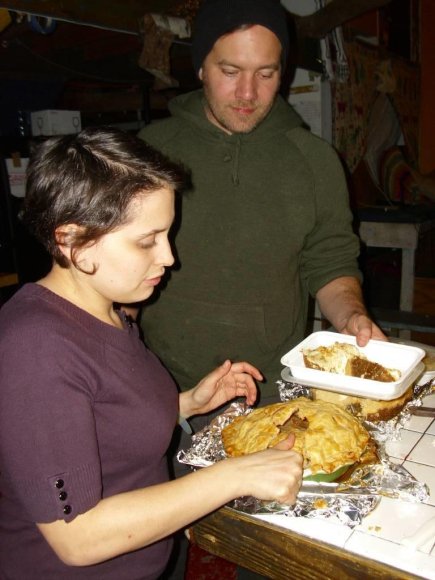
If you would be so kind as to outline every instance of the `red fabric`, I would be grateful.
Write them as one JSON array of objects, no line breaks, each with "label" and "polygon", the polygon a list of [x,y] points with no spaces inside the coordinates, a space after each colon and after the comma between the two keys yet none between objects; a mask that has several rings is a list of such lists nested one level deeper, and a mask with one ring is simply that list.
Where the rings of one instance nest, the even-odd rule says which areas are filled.
[{"label": "red fabric", "polygon": [[237,566],[234,564],[211,554],[203,550],[195,544],[189,544],[185,575],[185,580],[237,580]]}]

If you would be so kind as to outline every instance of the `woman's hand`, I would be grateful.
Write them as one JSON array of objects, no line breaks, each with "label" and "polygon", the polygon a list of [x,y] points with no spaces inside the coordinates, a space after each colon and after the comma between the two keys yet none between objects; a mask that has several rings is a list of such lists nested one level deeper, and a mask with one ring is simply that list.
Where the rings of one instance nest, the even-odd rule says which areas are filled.
[{"label": "woman's hand", "polygon": [[233,399],[239,397],[245,397],[248,405],[254,405],[257,395],[257,388],[254,380],[262,381],[263,377],[259,371],[253,366],[246,362],[231,363],[231,361],[227,360],[201,380],[198,385],[186,392],[180,394],[180,415],[185,418],[199,414],[204,414],[213,410]]},{"label": "woman's hand", "polygon": [[273,448],[236,458],[231,458],[222,462],[237,470],[231,476],[231,481],[239,486],[237,496],[252,496],[262,500],[275,501],[287,505],[294,505],[302,481],[303,467],[303,460],[302,455],[292,450],[294,442],[294,435],[290,435],[286,440],[282,441]]}]

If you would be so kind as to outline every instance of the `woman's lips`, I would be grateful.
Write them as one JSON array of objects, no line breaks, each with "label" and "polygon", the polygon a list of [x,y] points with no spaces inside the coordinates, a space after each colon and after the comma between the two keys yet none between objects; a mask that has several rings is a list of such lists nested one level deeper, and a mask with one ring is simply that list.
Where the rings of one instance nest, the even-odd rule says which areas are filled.
[{"label": "woman's lips", "polygon": [[161,279],[161,276],[153,278],[151,278],[146,280],[147,284],[152,286],[156,286],[160,283]]}]

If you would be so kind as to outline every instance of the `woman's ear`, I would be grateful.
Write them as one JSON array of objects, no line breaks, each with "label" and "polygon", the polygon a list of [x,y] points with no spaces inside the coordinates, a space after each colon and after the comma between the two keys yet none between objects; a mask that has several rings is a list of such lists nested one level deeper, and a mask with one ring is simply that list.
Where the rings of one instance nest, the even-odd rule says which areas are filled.
[{"label": "woman's ear", "polygon": [[75,268],[87,274],[94,274],[97,268],[93,263],[89,266],[88,262],[92,261],[91,257],[88,261],[87,251],[90,246],[94,245],[95,242],[90,242],[84,245],[80,244],[77,247],[75,243],[85,232],[85,228],[76,224],[65,224],[55,229],[55,238],[58,250],[64,257],[68,261],[69,265],[74,265]]},{"label": "woman's ear", "polygon": [[76,239],[79,232],[82,228],[75,224],[64,224],[55,229],[55,240],[60,252],[69,260],[71,260],[71,249],[73,245],[74,240]]}]

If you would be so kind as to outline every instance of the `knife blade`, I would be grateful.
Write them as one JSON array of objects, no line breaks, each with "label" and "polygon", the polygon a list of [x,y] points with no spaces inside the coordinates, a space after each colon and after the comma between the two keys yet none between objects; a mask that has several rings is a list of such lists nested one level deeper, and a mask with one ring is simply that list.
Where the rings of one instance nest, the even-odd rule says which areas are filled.
[{"label": "knife blade", "polygon": [[298,494],[302,495],[357,495],[372,496],[377,495],[377,491],[372,487],[345,486],[335,483],[324,483],[308,481],[304,481],[301,486]]},{"label": "knife blade", "polygon": [[435,417],[435,408],[431,407],[419,406],[409,406],[408,409],[411,414],[416,416],[431,417]]}]

